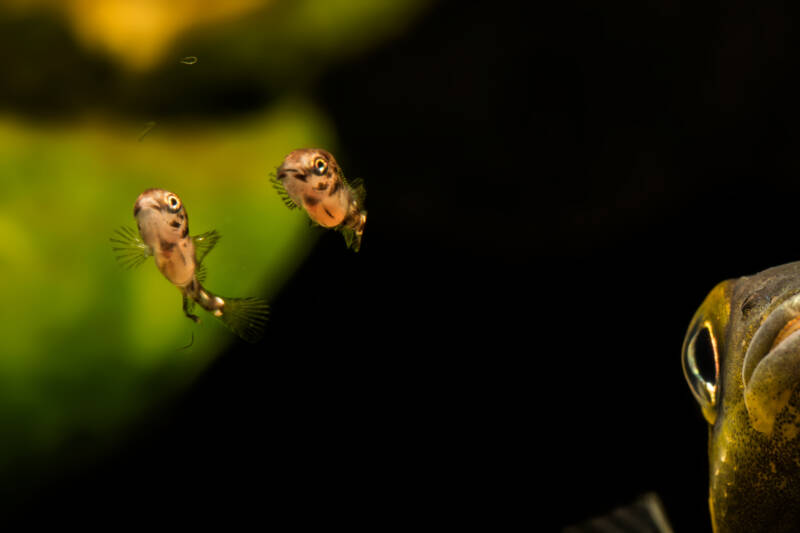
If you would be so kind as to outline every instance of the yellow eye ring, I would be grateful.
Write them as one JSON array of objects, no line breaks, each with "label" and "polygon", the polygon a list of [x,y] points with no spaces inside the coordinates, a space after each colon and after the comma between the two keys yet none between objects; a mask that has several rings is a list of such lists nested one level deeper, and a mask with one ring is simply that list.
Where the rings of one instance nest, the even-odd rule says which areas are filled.
[{"label": "yellow eye ring", "polygon": [[328,167],[327,162],[324,158],[319,157],[314,161],[313,168],[314,172],[318,175],[323,176],[326,172]]},{"label": "yellow eye ring", "polygon": [[181,208],[181,203],[179,198],[173,194],[169,194],[166,199],[169,211],[176,212]]}]

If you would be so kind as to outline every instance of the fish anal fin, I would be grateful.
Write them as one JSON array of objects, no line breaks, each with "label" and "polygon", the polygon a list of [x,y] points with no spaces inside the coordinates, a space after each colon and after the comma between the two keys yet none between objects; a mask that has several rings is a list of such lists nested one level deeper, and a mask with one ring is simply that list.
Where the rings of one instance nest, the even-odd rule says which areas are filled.
[{"label": "fish anal fin", "polygon": [[185,316],[197,323],[201,322],[198,316],[193,314],[192,311],[194,310],[195,302],[185,294],[182,295],[183,301],[183,309]]},{"label": "fish anal fin", "polygon": [[353,229],[349,227],[340,227],[339,230],[343,236],[346,242],[346,246],[356,252],[360,251],[361,239],[362,236]]}]

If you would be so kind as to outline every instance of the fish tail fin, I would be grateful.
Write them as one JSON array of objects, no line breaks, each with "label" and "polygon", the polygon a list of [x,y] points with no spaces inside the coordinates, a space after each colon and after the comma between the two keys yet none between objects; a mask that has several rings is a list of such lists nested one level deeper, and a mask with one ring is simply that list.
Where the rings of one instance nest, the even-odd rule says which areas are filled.
[{"label": "fish tail fin", "polygon": [[224,303],[222,307],[213,312],[231,331],[244,340],[251,343],[257,343],[263,335],[266,323],[269,316],[269,307],[264,299],[252,297],[245,298],[222,298]]}]

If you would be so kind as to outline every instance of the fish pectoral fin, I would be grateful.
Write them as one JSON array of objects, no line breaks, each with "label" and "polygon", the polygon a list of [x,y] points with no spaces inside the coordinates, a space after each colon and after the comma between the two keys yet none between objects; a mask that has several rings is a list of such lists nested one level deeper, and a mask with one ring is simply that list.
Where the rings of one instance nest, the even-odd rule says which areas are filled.
[{"label": "fish pectoral fin", "polygon": [[291,199],[286,190],[282,182],[273,176],[270,180],[273,187],[278,193],[280,197],[284,203],[289,209],[293,209],[298,208],[298,205]]},{"label": "fish pectoral fin", "polygon": [[213,312],[228,328],[245,341],[255,344],[263,335],[265,326],[269,316],[269,306],[262,298],[223,298],[224,304],[222,308]]},{"label": "fish pectoral fin", "polygon": [[139,266],[152,255],[152,249],[142,241],[137,231],[128,226],[122,226],[116,230],[110,240],[112,247],[117,259],[124,268],[131,269]]},{"label": "fish pectoral fin", "polygon": [[215,247],[221,236],[215,229],[192,237],[195,247],[195,252],[197,264],[201,264],[206,255]]}]

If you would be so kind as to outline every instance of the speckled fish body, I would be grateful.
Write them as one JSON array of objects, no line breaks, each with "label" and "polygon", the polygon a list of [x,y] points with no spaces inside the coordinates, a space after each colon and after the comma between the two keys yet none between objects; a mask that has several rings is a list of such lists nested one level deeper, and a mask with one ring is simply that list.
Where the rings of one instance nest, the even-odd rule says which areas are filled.
[{"label": "speckled fish body", "polygon": [[709,450],[710,507],[713,530],[717,533],[744,532],[800,532],[800,371],[800,261],[769,269],[756,275],[722,282],[712,290],[694,316],[684,341],[682,361],[687,380],[709,426]]},{"label": "speckled fish body", "polygon": [[188,216],[182,201],[176,194],[162,189],[148,189],[139,195],[134,206],[134,216],[137,222],[138,236],[130,229],[120,229],[112,240],[119,258],[127,266],[137,266],[152,255],[160,272],[181,291],[183,298],[183,309],[186,316],[197,322],[199,318],[191,312],[195,303],[219,319],[235,333],[247,341],[254,342],[261,336],[268,313],[268,307],[264,301],[258,298],[228,298],[215,295],[203,287],[204,272],[202,261],[220,239],[215,230],[193,237],[189,235]]},{"label": "speckled fish body", "polygon": [[330,153],[321,149],[299,149],[288,154],[277,171],[277,185],[285,202],[290,208],[302,207],[314,222],[325,228],[336,228],[342,232],[349,246],[358,252],[366,221],[366,212],[363,205],[365,194],[363,186],[360,182],[348,183],[339,165]]}]

